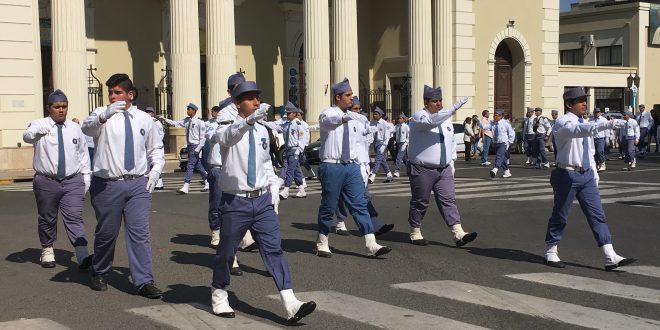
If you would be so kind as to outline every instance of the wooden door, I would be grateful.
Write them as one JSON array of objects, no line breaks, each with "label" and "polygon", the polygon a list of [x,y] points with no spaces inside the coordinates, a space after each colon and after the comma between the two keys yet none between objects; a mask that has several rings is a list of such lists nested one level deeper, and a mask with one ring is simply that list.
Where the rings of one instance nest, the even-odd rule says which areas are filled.
[{"label": "wooden door", "polygon": [[501,109],[508,113],[511,118],[513,118],[512,113],[512,56],[509,47],[503,42],[499,44],[499,45],[496,51],[495,58],[495,109]]}]

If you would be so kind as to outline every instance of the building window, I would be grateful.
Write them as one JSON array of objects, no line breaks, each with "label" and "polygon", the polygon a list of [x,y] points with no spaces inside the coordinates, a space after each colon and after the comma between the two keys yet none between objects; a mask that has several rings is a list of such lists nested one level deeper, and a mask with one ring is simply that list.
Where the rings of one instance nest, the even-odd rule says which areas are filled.
[{"label": "building window", "polygon": [[561,59],[561,65],[584,65],[584,61],[583,50],[581,49],[571,49],[569,50],[562,50],[560,51]]},{"label": "building window", "polygon": [[594,88],[593,91],[595,99],[595,107],[600,108],[603,112],[607,107],[610,112],[622,112],[624,109],[624,88]]},{"label": "building window", "polygon": [[597,49],[597,66],[622,66],[622,45],[615,45],[617,46],[599,47]]}]

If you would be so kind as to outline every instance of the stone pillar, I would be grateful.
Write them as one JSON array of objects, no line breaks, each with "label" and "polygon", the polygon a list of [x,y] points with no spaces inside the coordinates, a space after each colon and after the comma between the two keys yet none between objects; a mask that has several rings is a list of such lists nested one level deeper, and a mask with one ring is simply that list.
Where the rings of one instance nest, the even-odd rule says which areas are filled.
[{"label": "stone pillar", "polygon": [[85,6],[84,1],[55,0],[51,1],[52,32],[52,48],[53,78],[54,88],[62,90],[67,96],[70,105],[67,118],[76,118],[83,120],[88,116],[90,111],[88,103],[87,92],[86,49],[85,20]]},{"label": "stone pillar", "polygon": [[[201,107],[200,54],[198,4],[196,0],[170,0],[170,35],[171,39],[170,48],[170,52],[172,75],[173,98],[172,105],[173,119],[180,120],[186,116],[186,105],[191,102]],[[201,117],[201,110],[197,115]]]},{"label": "stone pillar", "polygon": [[211,1],[206,1],[206,62],[208,93],[208,105],[209,112],[212,106],[217,106],[219,102],[227,97],[226,86],[227,77],[236,72],[235,22],[234,24],[234,0],[215,0]]},{"label": "stone pillar", "polygon": [[333,48],[333,76],[332,83],[343,80],[345,76],[351,83],[354,95],[359,96],[359,79],[358,56],[357,6],[356,0],[333,0]]},{"label": "stone pillar", "polygon": [[[332,97],[330,77],[329,24],[329,14],[327,1],[309,0],[303,0],[304,51],[304,61],[306,76],[304,77],[306,84],[306,92],[305,109],[307,113],[306,117],[310,123],[317,123],[320,112],[324,109],[330,106]],[[354,81],[352,86],[356,86]]]},{"label": "stone pillar", "polygon": [[454,75],[453,65],[453,1],[439,0],[433,0],[434,11],[433,28],[434,33],[433,52],[434,76],[434,86],[442,86],[443,98],[447,102],[453,103],[454,98],[453,93],[453,73]]},{"label": "stone pillar", "polygon": [[409,70],[411,77],[411,112],[413,113],[419,110],[423,107],[423,89],[425,84],[429,85],[433,84],[432,23],[431,8],[431,0],[409,0]]}]

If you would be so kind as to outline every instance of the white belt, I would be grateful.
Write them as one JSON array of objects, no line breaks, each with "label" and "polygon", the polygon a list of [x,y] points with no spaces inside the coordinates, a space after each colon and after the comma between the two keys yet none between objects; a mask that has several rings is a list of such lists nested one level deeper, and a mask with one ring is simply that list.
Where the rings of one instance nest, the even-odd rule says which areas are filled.
[{"label": "white belt", "polygon": [[590,169],[588,168],[586,168],[586,169],[580,166],[570,165],[560,163],[556,163],[557,167],[563,169],[571,171],[575,171],[581,173],[583,173]]},{"label": "white belt", "polygon": [[264,188],[260,189],[251,191],[223,191],[223,193],[236,196],[239,197],[250,198],[254,198],[259,197],[263,195],[267,192],[268,192],[268,189]]},{"label": "white belt", "polygon": [[334,159],[324,159],[320,162],[326,163],[337,164],[347,164],[358,163],[354,160],[346,161]]}]

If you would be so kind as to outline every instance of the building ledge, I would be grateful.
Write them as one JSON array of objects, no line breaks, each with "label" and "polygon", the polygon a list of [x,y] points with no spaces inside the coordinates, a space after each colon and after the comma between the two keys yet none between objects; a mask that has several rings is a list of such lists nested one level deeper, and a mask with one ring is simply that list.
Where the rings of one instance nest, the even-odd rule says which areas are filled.
[{"label": "building ledge", "polygon": [[616,74],[627,73],[631,73],[638,72],[638,67],[625,67],[603,66],[595,66],[573,65],[560,65],[558,71],[561,72],[587,73],[611,73]]}]

